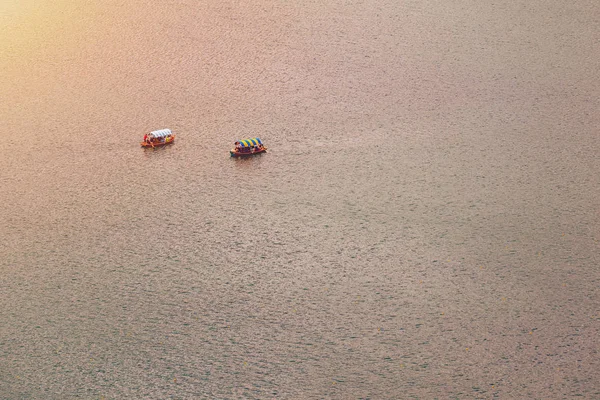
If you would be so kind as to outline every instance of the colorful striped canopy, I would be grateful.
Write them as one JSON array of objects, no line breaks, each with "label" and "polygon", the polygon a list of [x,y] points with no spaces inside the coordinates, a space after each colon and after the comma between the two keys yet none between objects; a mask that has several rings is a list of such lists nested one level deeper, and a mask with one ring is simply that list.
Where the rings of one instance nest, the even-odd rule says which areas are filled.
[{"label": "colorful striped canopy", "polygon": [[252,139],[248,139],[240,140],[239,142],[242,148],[243,147],[249,147],[256,146],[259,144],[263,145],[262,144],[261,140],[258,138],[250,138]]}]

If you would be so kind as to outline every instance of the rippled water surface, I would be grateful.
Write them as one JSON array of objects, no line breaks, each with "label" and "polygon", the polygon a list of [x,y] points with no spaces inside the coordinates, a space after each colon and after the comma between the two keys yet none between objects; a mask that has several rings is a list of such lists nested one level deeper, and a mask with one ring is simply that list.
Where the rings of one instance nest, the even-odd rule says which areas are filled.
[{"label": "rippled water surface", "polygon": [[[600,398],[599,363],[600,113],[600,2],[586,0],[446,1],[337,0],[329,1],[127,1],[7,0],[0,4],[0,306],[0,399],[111,399],[282,398],[286,399],[505,398]],[[236,139],[261,136],[270,152],[250,159],[230,159],[228,149]],[[144,132],[168,127],[178,135],[175,145],[150,151],[139,147]]]}]

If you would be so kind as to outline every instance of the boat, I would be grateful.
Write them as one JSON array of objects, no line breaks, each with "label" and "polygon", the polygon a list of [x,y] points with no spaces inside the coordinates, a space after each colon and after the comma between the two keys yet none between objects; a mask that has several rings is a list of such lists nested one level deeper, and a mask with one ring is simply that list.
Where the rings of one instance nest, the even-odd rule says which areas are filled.
[{"label": "boat", "polygon": [[266,152],[267,149],[259,138],[252,138],[238,141],[234,143],[235,147],[230,150],[230,157],[243,157],[250,156]]},{"label": "boat", "polygon": [[153,148],[163,146],[174,143],[175,136],[170,129],[163,129],[159,130],[153,131],[145,135],[143,141],[140,143],[142,147],[147,148]]}]

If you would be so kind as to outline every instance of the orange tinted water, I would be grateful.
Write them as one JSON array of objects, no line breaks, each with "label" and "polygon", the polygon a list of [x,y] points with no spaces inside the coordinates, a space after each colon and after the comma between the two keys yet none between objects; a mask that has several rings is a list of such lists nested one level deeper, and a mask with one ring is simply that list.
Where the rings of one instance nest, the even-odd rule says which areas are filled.
[{"label": "orange tinted water", "polygon": [[[531,398],[598,397],[598,259],[599,210],[598,107],[598,4],[588,1],[517,1],[512,3],[355,1],[307,2],[128,1],[79,2],[37,1],[0,4],[1,127],[0,163],[0,398],[25,398]],[[270,152],[250,159],[231,159],[228,152],[235,140],[259,136]],[[138,146],[144,132],[170,127],[177,135],[176,144],[152,151]]]}]

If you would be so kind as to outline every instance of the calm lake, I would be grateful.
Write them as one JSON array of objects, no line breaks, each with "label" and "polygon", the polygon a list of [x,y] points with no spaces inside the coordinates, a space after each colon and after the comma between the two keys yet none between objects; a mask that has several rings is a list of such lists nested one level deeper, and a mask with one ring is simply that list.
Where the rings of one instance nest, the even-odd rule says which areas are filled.
[{"label": "calm lake", "polygon": [[[0,399],[492,399],[600,398],[598,338],[600,329],[600,29],[600,2],[588,0],[441,1],[437,0],[227,1],[205,0],[127,1],[7,0],[0,4],[0,237]],[[260,137],[269,152],[246,160],[228,157],[235,140]],[[167,127],[178,136],[174,144],[153,150],[139,147],[143,134]]]}]

